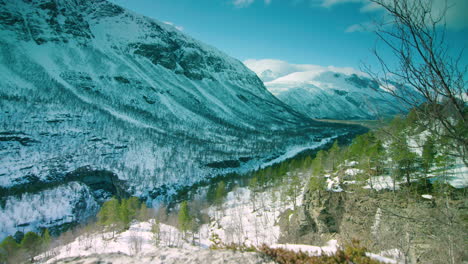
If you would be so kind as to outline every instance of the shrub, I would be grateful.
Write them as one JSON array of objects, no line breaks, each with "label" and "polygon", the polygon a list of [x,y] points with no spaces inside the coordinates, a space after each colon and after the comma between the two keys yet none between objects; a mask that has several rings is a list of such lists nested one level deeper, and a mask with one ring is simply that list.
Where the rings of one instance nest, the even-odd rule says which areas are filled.
[{"label": "shrub", "polygon": [[291,263],[300,264],[347,264],[351,263],[368,264],[377,264],[381,263],[366,256],[367,248],[360,246],[359,240],[354,240],[351,244],[341,249],[338,249],[336,253],[332,255],[313,256],[301,251],[297,252],[290,250],[279,248],[271,248],[265,245],[259,248],[259,251],[268,256],[278,263],[283,264],[293,264]]}]

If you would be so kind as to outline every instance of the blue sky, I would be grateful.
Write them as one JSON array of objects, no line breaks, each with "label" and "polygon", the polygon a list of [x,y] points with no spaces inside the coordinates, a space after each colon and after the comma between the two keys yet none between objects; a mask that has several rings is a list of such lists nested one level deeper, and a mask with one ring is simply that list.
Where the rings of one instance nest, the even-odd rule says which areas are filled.
[{"label": "blue sky", "polygon": [[[363,30],[362,27],[374,19],[382,16],[383,12],[377,9],[366,0],[112,0],[117,4],[139,13],[161,21],[170,22],[179,27],[186,33],[199,40],[216,47],[230,55],[243,61],[247,59],[277,59],[297,64],[313,64],[326,66],[349,67],[359,68],[362,62],[372,64],[373,58],[370,49],[374,47],[376,38],[373,33]],[[449,40],[455,48],[468,47],[468,10],[468,0],[451,0],[458,8],[452,8],[448,15]]]}]

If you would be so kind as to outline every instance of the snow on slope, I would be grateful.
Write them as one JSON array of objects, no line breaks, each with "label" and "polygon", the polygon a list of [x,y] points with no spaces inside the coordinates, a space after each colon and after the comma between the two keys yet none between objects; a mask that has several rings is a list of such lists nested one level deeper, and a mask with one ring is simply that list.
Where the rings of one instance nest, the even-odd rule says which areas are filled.
[{"label": "snow on slope", "polygon": [[18,197],[9,196],[5,201],[5,204],[0,212],[0,218],[2,222],[0,226],[0,234],[14,234],[18,228],[19,223],[25,225],[24,220],[28,220],[28,225],[35,225],[39,223],[55,222],[57,225],[77,221],[84,220],[88,217],[95,214],[99,207],[87,186],[76,182],[71,183],[47,190],[43,192],[34,194],[29,193],[25,193]]},{"label": "snow on slope", "polygon": [[251,69],[264,81],[267,88],[281,100],[297,111],[313,118],[342,119],[372,119],[397,114],[406,110],[403,104],[387,93],[380,89],[377,83],[369,78],[367,74],[350,68],[324,67],[313,65],[297,65],[275,60],[248,60],[243,63]]},{"label": "snow on slope", "polygon": [[121,253],[103,254],[99,254],[82,257],[73,257],[59,260],[52,263],[57,264],[89,264],[102,263],[125,264],[204,264],[208,263],[213,264],[238,263],[247,264],[273,264],[275,263],[259,253],[222,250],[200,250],[194,251],[176,248],[156,248],[151,253],[140,255],[129,256]]},{"label": "snow on slope", "polygon": [[[213,220],[211,225],[204,225],[200,228],[202,236],[208,238],[215,232],[224,243],[228,244],[232,243],[259,246],[266,244],[271,245],[277,243],[280,236],[280,228],[277,222],[281,213],[288,209],[293,209],[293,203],[286,203],[277,197],[274,201],[269,192],[252,193],[248,188],[238,188],[228,194],[226,202],[222,205],[222,209],[215,207],[211,207],[208,213]],[[298,206],[302,201],[302,195],[296,198]],[[209,240],[205,243],[211,244]],[[273,191],[279,192],[277,189]]]},{"label": "snow on slope", "polygon": [[69,244],[51,250],[47,255],[54,256],[44,263],[73,263],[71,260],[75,259],[76,263],[87,263],[84,259],[93,259],[88,263],[105,263],[109,262],[114,263],[265,263],[259,254],[251,252],[247,252],[243,253],[224,250],[217,250],[213,251],[205,248],[193,245],[182,239],[182,234],[176,228],[164,224],[160,224],[160,240],[159,244],[155,244],[151,230],[152,221],[148,222],[133,223],[129,230],[119,234],[114,237],[109,233],[100,234],[96,233],[81,236]]},{"label": "snow on slope", "polygon": [[[277,244],[280,233],[278,222],[278,217],[284,210],[293,208],[292,200],[284,201],[272,196],[280,190],[271,189],[253,194],[248,188],[238,188],[230,191],[221,207],[212,206],[207,210],[212,222],[211,225],[205,224],[195,234],[195,244],[190,243],[192,234],[188,234],[188,239],[183,239],[182,233],[175,227],[165,224],[160,224],[160,235],[158,244],[156,244],[151,231],[153,220],[146,222],[133,222],[128,230],[118,234],[113,238],[111,233],[94,233],[82,235],[70,243],[53,249],[45,255],[52,256],[45,263],[76,263],[67,261],[73,260],[77,263],[89,263],[83,260],[93,260],[110,261],[114,263],[219,263],[254,263],[267,263],[254,253],[245,253],[220,250],[208,250],[212,243],[213,234],[217,234],[222,242],[228,244],[232,243],[259,246],[266,244],[273,248],[282,248],[298,252],[301,251],[314,256],[319,256],[325,254],[334,254],[340,246],[336,240],[331,240],[323,246],[319,246],[292,244]],[[377,254],[365,253],[370,257],[385,263],[398,263],[398,254],[388,254],[394,250]],[[302,191],[295,200],[300,204],[302,200]],[[108,255],[117,253],[120,255]]]},{"label": "snow on slope", "polygon": [[[0,201],[2,205],[13,196],[21,198],[24,192],[42,192],[71,180],[86,180],[96,201],[124,192],[152,199],[161,199],[177,189],[221,173],[255,168],[290,149],[318,142],[324,138],[349,133],[349,128],[310,121],[284,104],[267,91],[260,79],[240,62],[209,46],[195,40],[169,25],[134,13],[103,0],[56,0],[12,1],[0,0]],[[40,227],[50,227],[57,223],[46,217],[33,225],[26,216],[16,222],[27,231]],[[7,213],[6,218],[19,212],[5,210],[3,205],[0,210]],[[95,191],[112,185],[105,193]],[[103,178],[102,171],[114,173]],[[1,233],[0,238],[8,234]]]}]

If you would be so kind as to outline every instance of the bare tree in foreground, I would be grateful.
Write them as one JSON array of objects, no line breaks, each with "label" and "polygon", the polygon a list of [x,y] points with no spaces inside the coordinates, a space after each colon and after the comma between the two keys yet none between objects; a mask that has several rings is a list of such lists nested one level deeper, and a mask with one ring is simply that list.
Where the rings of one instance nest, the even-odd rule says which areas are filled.
[{"label": "bare tree in foreground", "polygon": [[[416,114],[420,115],[422,120],[431,120],[435,121],[432,127],[437,134],[443,134],[457,151],[453,155],[462,158],[463,162],[468,166],[468,117],[467,102],[468,98],[467,81],[467,65],[463,65],[462,60],[463,52],[461,51],[457,54],[450,48],[445,36],[446,32],[445,20],[447,8],[458,8],[454,6],[446,6],[444,10],[434,10],[433,5],[434,0],[369,0],[382,8],[390,15],[391,20],[378,26],[375,33],[383,43],[386,52],[388,48],[389,54],[382,50],[374,49],[374,53],[380,64],[380,68],[377,73],[367,65],[365,69],[380,86],[405,103],[410,108],[417,109]],[[390,63],[389,56],[397,60],[396,64]]]}]

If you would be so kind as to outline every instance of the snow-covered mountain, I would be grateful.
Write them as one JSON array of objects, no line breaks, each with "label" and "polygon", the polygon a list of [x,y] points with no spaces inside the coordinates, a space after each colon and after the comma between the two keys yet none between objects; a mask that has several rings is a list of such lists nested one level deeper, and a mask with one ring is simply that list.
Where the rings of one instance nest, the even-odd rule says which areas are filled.
[{"label": "snow-covered mountain", "polygon": [[290,150],[309,145],[350,132],[351,128],[313,122],[291,109],[267,91],[260,79],[240,62],[209,46],[195,40],[171,26],[137,14],[103,0],[0,0],[0,238],[17,230],[27,231],[40,226],[58,226],[82,219],[95,212],[100,202],[111,195],[135,195],[156,199],[173,194],[177,188],[190,185],[221,173],[253,169],[280,156]]},{"label": "snow-covered mountain", "polygon": [[350,68],[325,67],[314,65],[298,65],[276,60],[248,60],[243,63],[251,69],[264,81],[267,88],[282,101],[297,111],[313,118],[340,119],[373,119],[397,114],[405,111],[404,105],[397,99],[381,89],[377,83],[361,72]]}]

